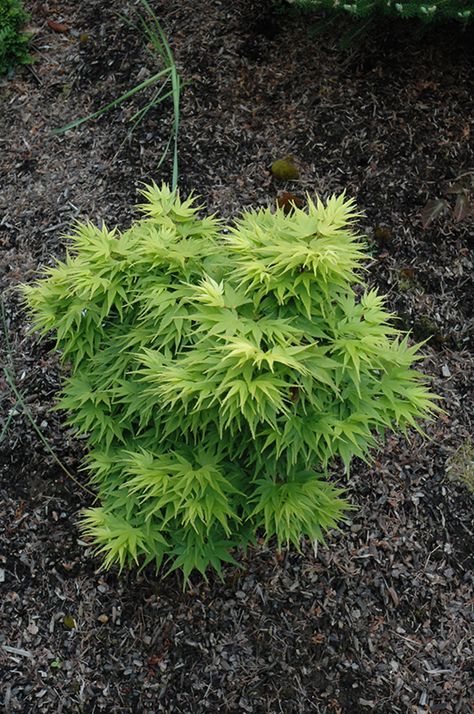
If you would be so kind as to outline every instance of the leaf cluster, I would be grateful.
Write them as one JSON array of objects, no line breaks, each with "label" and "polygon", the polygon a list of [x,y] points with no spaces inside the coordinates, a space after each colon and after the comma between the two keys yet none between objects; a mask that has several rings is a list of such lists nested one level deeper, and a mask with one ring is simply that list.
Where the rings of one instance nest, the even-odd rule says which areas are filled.
[{"label": "leaf cluster", "polygon": [[143,218],[124,233],[87,224],[77,224],[66,259],[48,270],[38,283],[23,288],[37,328],[44,335],[53,332],[64,362],[71,367],[59,404],[78,433],[86,435],[90,448],[87,466],[102,505],[87,511],[82,524],[104,558],[104,566],[152,562],[182,569],[186,579],[193,570],[221,569],[221,562],[232,561],[231,549],[249,543],[259,532],[266,539],[275,537],[278,545],[299,545],[302,535],[318,541],[343,518],[348,505],[341,489],[326,476],[330,461],[339,456],[348,471],[353,456],[364,459],[388,429],[419,428],[416,422],[437,409],[421,374],[412,368],[420,349],[395,329],[379,293],[364,288],[361,271],[367,250],[352,228],[358,216],[353,202],[342,195],[323,202],[307,197],[307,208],[248,210],[228,228],[213,216],[202,217],[192,198],[181,200],[178,192],[153,184],[144,189]]},{"label": "leaf cluster", "polygon": [[400,0],[396,2],[389,0],[348,0],[342,4],[337,0],[288,0],[291,4],[304,10],[326,10],[333,13],[345,12],[361,19],[379,15],[405,19],[417,18],[425,22],[448,20],[454,20],[465,22],[472,20],[474,13],[474,0],[444,0],[440,2],[421,0]]},{"label": "leaf cluster", "polygon": [[0,76],[6,74],[14,65],[30,63],[32,61],[28,52],[29,36],[21,31],[29,17],[19,0],[2,0],[0,7]]},{"label": "leaf cluster", "polygon": [[446,189],[445,193],[456,198],[454,204],[445,198],[434,198],[428,200],[421,213],[422,225],[425,229],[429,227],[442,215],[446,213],[451,214],[455,223],[459,223],[464,220],[474,215],[474,171],[468,171],[456,178]]}]

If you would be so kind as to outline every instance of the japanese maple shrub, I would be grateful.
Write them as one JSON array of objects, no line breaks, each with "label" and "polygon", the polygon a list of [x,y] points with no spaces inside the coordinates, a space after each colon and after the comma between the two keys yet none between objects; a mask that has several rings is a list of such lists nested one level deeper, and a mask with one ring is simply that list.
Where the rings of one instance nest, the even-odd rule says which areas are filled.
[{"label": "japanese maple shrub", "polygon": [[275,536],[278,545],[299,544],[302,536],[316,540],[341,520],[347,505],[341,489],[327,478],[328,463],[339,455],[347,468],[353,456],[364,458],[388,428],[406,429],[437,409],[422,376],[412,368],[418,349],[392,325],[383,298],[374,290],[365,290],[359,270],[365,258],[365,247],[351,227],[358,214],[344,195],[315,203],[308,198],[308,209],[245,211],[232,227],[224,228],[216,217],[201,217],[191,198],[181,201],[177,192],[153,184],[144,190],[143,218],[123,234],[89,224],[77,226],[66,261],[48,269],[38,284],[24,288],[36,327],[44,334],[53,331],[64,362],[71,366],[59,406],[70,414],[69,422],[89,440],[87,465],[101,504],[84,512],[83,528],[104,558],[104,566],[166,561],[170,570],[181,568],[186,579],[194,568],[204,573],[209,565],[220,571],[222,561],[232,561],[231,549],[249,543],[259,532],[266,540]]}]

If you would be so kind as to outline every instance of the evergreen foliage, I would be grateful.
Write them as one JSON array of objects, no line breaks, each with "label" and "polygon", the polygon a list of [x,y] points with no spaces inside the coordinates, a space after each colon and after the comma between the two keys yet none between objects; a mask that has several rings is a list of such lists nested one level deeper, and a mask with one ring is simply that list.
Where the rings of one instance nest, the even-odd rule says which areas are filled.
[{"label": "evergreen foliage", "polygon": [[31,58],[28,53],[29,36],[21,32],[22,28],[29,18],[28,14],[24,10],[19,0],[1,0],[0,5],[0,76],[7,73],[15,64],[23,64],[31,62]]},{"label": "evergreen foliage", "polygon": [[352,457],[368,458],[369,451],[389,428],[405,430],[438,409],[422,375],[412,368],[419,348],[393,327],[382,296],[364,288],[360,272],[367,250],[351,226],[358,216],[353,203],[343,195],[314,203],[308,196],[308,208],[249,210],[227,229],[214,217],[200,217],[192,198],[182,201],[178,193],[154,184],[144,190],[143,218],[123,234],[88,224],[76,226],[67,260],[49,269],[37,284],[23,288],[37,328],[44,334],[54,331],[64,362],[72,367],[59,404],[79,434],[87,435],[90,451],[86,464],[102,505],[85,511],[83,526],[104,558],[104,566],[167,562],[169,570],[181,568],[186,580],[195,568],[204,574],[209,565],[220,572],[222,561],[233,561],[231,550],[254,540],[256,534],[298,547],[302,535],[318,541],[345,516],[344,492],[327,478],[328,464],[339,456],[348,470]]},{"label": "evergreen foliage", "polygon": [[380,14],[392,17],[407,18],[417,18],[424,21],[439,20],[447,20],[470,21],[474,15],[474,0],[434,0],[430,1],[422,0],[348,0],[342,3],[337,0],[289,0],[292,4],[303,9],[312,10],[322,9],[336,12],[345,11],[359,18],[365,18],[376,14]]}]

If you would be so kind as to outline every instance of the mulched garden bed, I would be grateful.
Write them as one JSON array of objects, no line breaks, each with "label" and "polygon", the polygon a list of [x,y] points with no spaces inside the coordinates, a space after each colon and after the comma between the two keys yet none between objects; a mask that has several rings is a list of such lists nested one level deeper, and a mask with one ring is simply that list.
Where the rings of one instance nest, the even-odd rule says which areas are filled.
[{"label": "mulched garden bed", "polygon": [[[357,508],[350,521],[315,552],[307,543],[301,554],[260,546],[239,557],[242,568],[226,567],[223,580],[194,578],[192,588],[184,593],[177,575],[162,579],[151,572],[98,573],[99,564],[77,531],[77,513],[91,498],[65,476],[21,409],[4,376],[0,376],[0,431],[10,422],[0,446],[0,612],[0,689],[6,712],[169,713],[215,712],[288,714],[297,713],[471,712],[474,675],[472,557],[474,499],[465,486],[447,475],[446,462],[474,431],[473,218],[456,224],[447,213],[423,231],[419,214],[429,198],[443,197],[458,176],[473,169],[473,31],[446,26],[414,36],[403,23],[383,27],[346,49],[340,47],[341,28],[311,33],[313,18],[268,13],[268,3],[246,0],[171,0],[153,4],[173,47],[182,78],[191,82],[183,91],[180,142],[181,187],[184,194],[194,189],[208,206],[228,218],[245,206],[272,204],[280,191],[332,193],[347,189],[366,213],[360,225],[371,246],[370,281],[389,294],[390,306],[419,340],[432,334],[422,366],[444,400],[445,414],[427,428],[430,439],[391,437],[369,466],[355,462],[348,491]],[[0,81],[0,277],[11,350],[3,339],[2,364],[9,367],[35,421],[59,459],[77,475],[83,446],[62,425],[63,416],[49,412],[59,381],[57,358],[27,332],[27,318],[13,288],[64,253],[63,234],[76,217],[127,227],[135,215],[139,182],[170,178],[170,160],[155,170],[170,130],[171,106],[162,104],[127,141],[127,119],[139,105],[135,102],[63,136],[51,136],[51,130],[99,108],[152,71],[139,34],[131,32],[121,15],[134,16],[137,2],[65,1],[59,4],[26,1],[35,29],[35,64]],[[269,170],[271,162],[292,153],[302,170],[299,183],[277,184]],[[54,32],[48,20],[68,25],[68,32]]]}]

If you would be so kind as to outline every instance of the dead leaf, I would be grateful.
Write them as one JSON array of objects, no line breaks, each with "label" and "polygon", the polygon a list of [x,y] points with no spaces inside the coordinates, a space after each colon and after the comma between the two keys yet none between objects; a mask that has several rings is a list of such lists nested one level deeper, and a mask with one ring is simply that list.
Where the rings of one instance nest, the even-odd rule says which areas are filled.
[{"label": "dead leaf", "polygon": [[467,192],[463,191],[457,195],[456,203],[453,212],[454,218],[457,223],[461,222],[465,218],[467,217],[473,212],[474,208],[473,204],[471,204],[470,198]]},{"label": "dead leaf", "polygon": [[399,603],[399,599],[397,594],[393,587],[389,586],[387,589],[390,596],[395,606],[396,607],[397,607]]},{"label": "dead leaf", "polygon": [[302,208],[304,204],[303,200],[294,194],[289,192],[284,192],[277,197],[277,206],[283,209],[284,213],[287,214],[291,212],[295,208]]},{"label": "dead leaf", "polygon": [[443,213],[450,210],[449,203],[444,199],[437,198],[428,201],[421,213],[422,223],[423,228],[428,228],[435,219]]},{"label": "dead leaf", "polygon": [[64,616],[63,621],[64,626],[68,628],[69,629],[75,629],[76,627],[76,622],[73,616],[69,614]]},{"label": "dead leaf", "polygon": [[439,84],[435,82],[431,81],[423,81],[423,80],[416,83],[415,87],[418,91],[422,91],[428,89],[437,90],[439,86]]},{"label": "dead leaf", "polygon": [[21,500],[19,503],[18,507],[16,509],[14,517],[16,521],[17,520],[21,518],[24,512],[25,505],[25,501]]},{"label": "dead leaf", "polygon": [[66,33],[70,30],[69,26],[63,23],[60,23],[53,20],[48,20],[47,23],[50,29],[57,33]]},{"label": "dead leaf", "polygon": [[148,660],[148,662],[147,662],[150,667],[154,667],[158,664],[163,661],[163,656],[161,655],[151,655]]},{"label": "dead leaf", "polygon": [[471,188],[473,184],[471,175],[467,173],[463,176],[462,176],[447,188],[447,194],[457,194],[462,193]]},{"label": "dead leaf", "polygon": [[404,267],[400,269],[400,275],[401,277],[406,279],[406,280],[410,281],[414,280],[415,276],[415,272],[413,268],[414,267],[408,266],[410,267]]},{"label": "dead leaf", "polygon": [[376,226],[374,230],[374,238],[381,243],[389,243],[393,240],[393,235],[392,231],[389,227],[385,226]]}]

